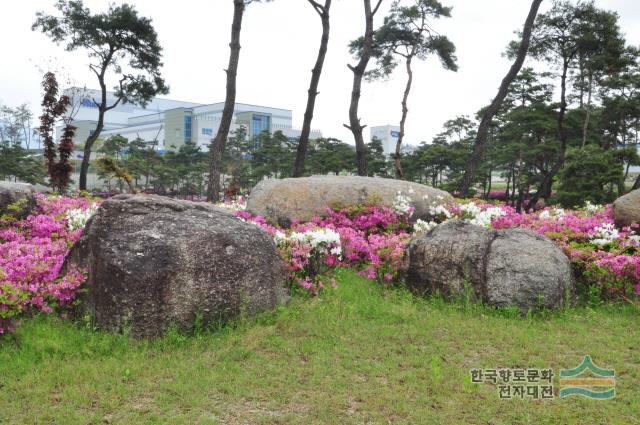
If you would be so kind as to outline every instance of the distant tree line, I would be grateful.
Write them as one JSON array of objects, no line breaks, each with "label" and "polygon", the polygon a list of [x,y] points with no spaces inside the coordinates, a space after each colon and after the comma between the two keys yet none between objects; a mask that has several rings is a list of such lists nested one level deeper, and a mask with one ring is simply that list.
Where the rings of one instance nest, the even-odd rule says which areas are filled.
[{"label": "distant tree line", "polygon": [[35,141],[39,144],[38,132],[33,127],[33,114],[28,105],[24,104],[16,107],[12,107],[0,105],[0,180],[12,180],[45,184],[45,169],[41,156],[36,155],[30,150],[33,146]]},{"label": "distant tree line", "polygon": [[[98,140],[97,147],[98,158],[95,163],[96,172],[106,191],[136,190],[173,195],[206,195],[210,157],[207,150],[190,141],[179,147],[160,153],[151,145],[140,139],[129,140],[121,135],[113,135],[103,141]],[[262,178],[284,178],[293,176],[297,151],[297,140],[288,137],[279,131],[272,133],[266,131],[252,139],[247,138],[245,127],[241,127],[228,138],[221,170],[222,191],[235,194],[246,193]],[[310,139],[307,154],[305,175],[318,174],[354,174],[357,169],[353,146],[333,138]],[[389,177],[389,165],[380,140],[373,140],[365,145],[370,166],[368,175]]]}]

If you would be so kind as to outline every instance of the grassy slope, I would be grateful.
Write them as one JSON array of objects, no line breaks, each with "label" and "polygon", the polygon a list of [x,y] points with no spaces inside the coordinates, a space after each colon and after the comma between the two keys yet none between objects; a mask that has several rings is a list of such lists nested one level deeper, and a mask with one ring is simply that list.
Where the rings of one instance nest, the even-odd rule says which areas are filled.
[{"label": "grassy slope", "polygon": [[[30,319],[18,329],[16,338],[0,340],[0,423],[30,424],[35,423],[160,423],[185,424],[234,423],[394,423],[497,424],[640,423],[640,314],[628,307],[570,310],[544,318],[512,318],[475,306],[452,305],[434,301],[417,300],[401,290],[382,290],[347,271],[339,271],[339,289],[312,300],[294,299],[289,306],[267,315],[193,337],[185,337],[175,333],[155,342],[133,342],[124,337],[79,329],[79,325],[46,318]],[[470,384],[469,368],[518,367],[574,367],[584,354],[591,354],[597,365],[617,369],[617,398],[605,402],[574,398],[546,401],[499,400],[494,386]]]}]

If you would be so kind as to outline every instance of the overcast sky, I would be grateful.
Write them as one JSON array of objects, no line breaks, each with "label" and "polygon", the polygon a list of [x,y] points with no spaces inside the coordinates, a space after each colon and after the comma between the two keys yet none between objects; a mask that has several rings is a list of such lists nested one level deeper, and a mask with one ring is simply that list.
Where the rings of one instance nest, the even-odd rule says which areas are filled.
[{"label": "overcast sky", "polygon": [[[530,0],[442,0],[443,4],[453,6],[452,17],[435,21],[432,26],[456,44],[459,68],[457,73],[443,70],[435,57],[415,64],[407,127],[407,142],[413,144],[432,139],[445,120],[464,114],[471,115],[490,101],[510,64],[501,54],[515,31],[521,28],[530,6]],[[237,102],[293,109],[294,128],[301,127],[311,69],[315,60],[321,29],[319,18],[306,0],[276,0],[272,3],[250,5],[246,10],[241,41],[242,47],[238,80]],[[228,62],[232,0],[185,0],[166,2],[155,0],[130,0],[144,16],[151,17],[164,51],[163,74],[170,86],[170,99],[207,103],[224,101],[225,77],[223,70]],[[84,52],[68,53],[41,34],[30,30],[37,11],[53,12],[54,0],[23,0],[3,3],[0,15],[0,36],[3,60],[0,69],[0,103],[12,106],[26,102],[39,114],[41,68],[65,69],[76,85],[97,88],[97,83],[87,67],[88,60]],[[334,0],[331,13],[331,35],[312,127],[352,144],[352,135],[342,125],[347,122],[352,76],[346,65],[354,62],[348,52],[347,43],[364,32],[363,4],[361,0]],[[397,124],[400,118],[400,101],[405,82],[404,68],[399,68],[389,81],[364,84],[360,108],[362,123],[369,125]],[[629,43],[640,44],[640,0],[596,0],[597,6],[619,12],[621,26]],[[93,11],[106,8],[110,2],[102,0],[84,0]],[[376,25],[380,23],[392,0],[384,0],[384,6],[378,14]],[[550,6],[551,0],[544,0],[542,12]]]}]

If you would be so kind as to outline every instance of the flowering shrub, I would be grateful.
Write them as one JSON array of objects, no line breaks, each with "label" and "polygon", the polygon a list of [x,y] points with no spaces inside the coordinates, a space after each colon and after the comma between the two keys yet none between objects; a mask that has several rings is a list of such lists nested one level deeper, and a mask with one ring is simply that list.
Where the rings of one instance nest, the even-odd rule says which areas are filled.
[{"label": "flowering shrub", "polygon": [[466,204],[462,204],[459,208],[462,214],[462,218],[471,223],[480,226],[486,227],[490,225],[494,219],[501,217],[507,214],[505,210],[499,207],[491,206],[486,206],[483,208],[477,206],[473,201]]},{"label": "flowering shrub", "polygon": [[92,204],[86,209],[78,208],[69,210],[65,215],[67,222],[67,227],[72,231],[83,229],[91,216],[96,212],[97,208],[97,204]]},{"label": "flowering shrub", "polygon": [[[292,231],[287,234],[281,231],[275,232],[275,240],[277,245],[286,261],[287,266],[291,279],[301,287],[308,291],[315,293],[324,288],[323,278],[327,273],[328,269],[340,263],[342,256],[342,250],[340,236],[334,231],[328,228],[317,227],[303,231]],[[331,283],[335,288],[335,280],[331,279]]]},{"label": "flowering shrub", "polygon": [[241,211],[246,209],[246,200],[243,196],[239,196],[232,199],[226,199],[222,202],[217,203],[216,206],[230,211]]},{"label": "flowering shrub", "polygon": [[95,209],[95,205],[85,198],[49,197],[37,195],[37,209],[23,221],[0,221],[0,334],[12,328],[15,319],[35,311],[52,312],[55,308],[67,305],[73,301],[85,277],[81,270],[70,268],[63,276],[59,276],[62,264],[68,251],[81,235],[84,223]]},{"label": "flowering shrub", "polygon": [[[473,202],[452,202],[431,206],[429,220],[409,221],[413,208],[406,197],[399,194],[393,208],[370,205],[362,207],[337,210],[328,209],[326,218],[315,218],[309,223],[296,223],[287,231],[267,224],[262,217],[252,217],[247,211],[239,211],[237,215],[264,228],[274,236],[290,269],[292,281],[315,293],[323,286],[318,277],[336,265],[355,267],[364,276],[382,283],[396,280],[401,267],[404,251],[412,233],[426,233],[442,222],[453,219],[463,220],[476,225],[495,228],[523,227],[547,236],[558,244],[572,262],[580,283],[603,298],[640,296],[640,236],[628,228],[618,229],[614,226],[611,206],[604,207],[587,203],[582,210],[564,210],[555,206],[533,213],[519,213],[511,206]],[[313,247],[295,241],[307,232],[318,232],[327,228],[339,235],[342,256],[334,256],[326,251],[313,251]]]},{"label": "flowering shrub", "polygon": [[287,230],[270,225],[260,216],[254,217],[246,211],[239,211],[235,214],[242,219],[254,223],[272,234],[289,269],[289,278],[293,283],[315,294],[326,285],[322,280],[332,267],[347,266],[357,268],[363,276],[382,282],[390,282],[396,278],[401,265],[405,247],[409,240],[412,227],[407,218],[413,211],[413,207],[406,207],[406,202],[401,200],[398,209],[371,205],[336,210],[328,209],[326,218],[314,217],[310,223],[295,223]]},{"label": "flowering shrub", "polygon": [[443,206],[431,212],[435,219],[429,222],[419,221],[414,225],[414,230],[420,232],[428,231],[440,223],[450,219],[461,219],[477,225],[495,228],[523,227],[545,235],[558,244],[572,262],[580,283],[603,298],[640,296],[640,236],[629,227],[618,229],[614,225],[611,205],[603,206],[586,203],[582,210],[566,210],[555,207],[550,207],[538,212],[526,213],[518,213],[511,207],[505,205],[479,204],[469,202],[457,205]]},{"label": "flowering shrub", "polygon": [[[403,194],[402,191],[398,191],[394,200],[393,209],[401,213],[401,214],[405,214],[410,217],[416,209],[411,205],[411,198],[408,196]],[[413,189],[410,186],[408,191],[410,194],[414,193]]]},{"label": "flowering shrub", "polygon": [[416,233],[426,233],[439,224],[437,222],[432,220],[427,222],[420,219],[417,219],[413,226],[413,232]]}]

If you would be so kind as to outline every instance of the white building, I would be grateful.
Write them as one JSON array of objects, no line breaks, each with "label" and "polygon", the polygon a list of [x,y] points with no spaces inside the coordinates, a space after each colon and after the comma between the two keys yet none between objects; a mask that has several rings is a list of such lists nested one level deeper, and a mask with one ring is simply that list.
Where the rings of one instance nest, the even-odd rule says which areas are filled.
[{"label": "white building", "polygon": [[395,153],[396,144],[400,134],[400,127],[395,125],[385,125],[383,126],[376,126],[370,127],[370,139],[372,140],[375,138],[379,139],[382,143],[385,155],[389,155]]},{"label": "white building", "polygon": [[[161,152],[170,149],[176,149],[190,141],[206,148],[217,132],[221,119],[224,103],[204,104],[155,98],[145,108],[128,104],[120,104],[105,114],[105,125],[100,137],[104,139],[112,135],[120,135],[130,140],[139,138],[152,145]],[[248,137],[252,138],[266,130],[272,132],[281,131],[287,136],[293,138],[299,137],[300,131],[292,128],[292,110],[247,104],[235,103],[231,133],[242,126],[246,129]],[[84,90],[72,88],[64,92],[73,96],[74,124],[77,128],[74,142],[77,147],[76,160],[82,157],[81,146],[97,125],[98,109],[94,100],[99,99],[100,93],[96,90]],[[311,131],[311,139],[322,137],[320,131]],[[108,93],[108,103],[113,104],[113,93]]]}]

